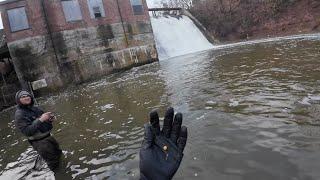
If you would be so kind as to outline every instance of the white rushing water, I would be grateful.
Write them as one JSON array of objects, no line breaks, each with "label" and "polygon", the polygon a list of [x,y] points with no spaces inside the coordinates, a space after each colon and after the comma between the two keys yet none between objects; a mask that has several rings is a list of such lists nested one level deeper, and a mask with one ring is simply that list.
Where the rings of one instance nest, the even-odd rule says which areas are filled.
[{"label": "white rushing water", "polygon": [[163,59],[201,51],[213,48],[213,46],[206,38],[189,17],[186,16],[176,17],[169,16],[165,17],[166,16],[155,17],[151,16],[151,21],[155,38],[157,49],[159,56],[159,60]]},{"label": "white rushing water", "polygon": [[[150,16],[154,34],[154,36],[159,57],[160,60],[187,54],[205,50],[213,48],[213,46],[206,38],[189,17],[185,16],[176,17],[170,16],[160,16],[154,17],[150,12]],[[164,3],[168,3],[167,0],[147,0],[148,7],[151,8],[162,7]]]},{"label": "white rushing water", "polygon": [[[162,16],[154,17],[150,12],[150,16],[155,38],[157,49],[159,56],[159,60],[164,59],[196,52],[205,50],[210,49],[218,49],[231,48],[236,46],[249,45],[260,43],[279,41],[291,39],[309,39],[307,38],[315,39],[315,38],[319,39],[320,33],[312,34],[303,34],[290,36],[270,38],[260,39],[227,44],[216,44],[213,46],[205,37],[189,17],[185,16],[178,18],[173,17],[169,16],[166,17]],[[148,8],[156,8],[163,7],[163,3],[168,3],[167,0],[147,0]]]}]

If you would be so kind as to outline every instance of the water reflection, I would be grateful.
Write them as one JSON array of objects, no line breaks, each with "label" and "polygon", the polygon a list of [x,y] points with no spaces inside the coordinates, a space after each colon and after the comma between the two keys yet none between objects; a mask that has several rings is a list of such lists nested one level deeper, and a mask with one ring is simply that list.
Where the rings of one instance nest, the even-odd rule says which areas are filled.
[{"label": "water reflection", "polygon": [[[228,48],[187,55],[132,69],[126,72],[115,74],[99,81],[72,88],[58,95],[40,99],[41,105],[47,110],[55,112],[58,117],[53,134],[61,144],[65,156],[63,168],[56,176],[63,178],[84,179],[82,178],[97,179],[109,178],[114,179],[135,179],[139,178],[138,161],[138,153],[143,134],[143,126],[151,109],[159,108],[162,113],[170,104],[183,113],[191,135],[186,148],[185,157],[181,168],[176,176],[177,179],[193,179],[197,177],[201,179],[265,179],[319,179],[320,141],[319,124],[320,100],[319,49],[320,41],[315,39],[294,39]],[[45,169],[25,175],[37,155],[14,129],[12,112],[1,113],[0,130],[0,170],[1,178],[11,176],[17,177],[49,176]]]}]

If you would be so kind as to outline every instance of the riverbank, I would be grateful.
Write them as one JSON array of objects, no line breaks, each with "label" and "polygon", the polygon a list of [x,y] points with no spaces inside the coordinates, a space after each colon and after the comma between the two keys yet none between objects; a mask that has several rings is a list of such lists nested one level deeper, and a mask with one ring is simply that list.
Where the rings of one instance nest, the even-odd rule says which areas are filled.
[{"label": "riverbank", "polygon": [[[292,0],[283,2],[277,1],[259,2],[249,1],[245,3],[238,2],[228,6],[228,3],[224,4],[220,4],[214,1],[197,3],[194,6],[191,10],[192,14],[208,29],[213,36],[223,42],[233,42],[258,39],[269,37],[275,37],[320,32],[320,2],[315,0]],[[227,2],[226,0],[221,2]]]},{"label": "riverbank", "polygon": [[[259,39],[265,37],[269,37],[282,36],[302,34],[320,32],[320,2],[308,3],[308,1],[300,1],[293,5],[294,6],[289,7],[279,14],[277,18],[268,20],[256,26],[250,27],[250,34],[249,39]],[[237,38],[237,33],[229,37],[231,40]],[[238,35],[239,38],[239,32]]]}]

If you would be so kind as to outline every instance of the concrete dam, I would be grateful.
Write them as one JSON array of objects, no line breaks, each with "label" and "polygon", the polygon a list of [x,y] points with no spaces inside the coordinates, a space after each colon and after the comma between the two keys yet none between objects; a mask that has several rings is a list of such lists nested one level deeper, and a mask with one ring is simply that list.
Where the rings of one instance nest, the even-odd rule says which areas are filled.
[{"label": "concrete dam", "polygon": [[177,17],[169,16],[159,16],[157,17],[151,16],[151,22],[153,29],[156,44],[158,55],[160,60],[163,59],[201,51],[213,48],[213,46],[206,38],[189,17],[185,15],[182,15]]},{"label": "concrete dam", "polygon": [[210,49],[214,48],[214,45],[216,41],[207,31],[203,25],[190,13],[186,10],[182,8],[163,8],[167,2],[162,0],[147,0],[148,8],[149,6],[151,25],[152,23],[153,32],[159,59],[160,60],[174,57],[192,53]]}]

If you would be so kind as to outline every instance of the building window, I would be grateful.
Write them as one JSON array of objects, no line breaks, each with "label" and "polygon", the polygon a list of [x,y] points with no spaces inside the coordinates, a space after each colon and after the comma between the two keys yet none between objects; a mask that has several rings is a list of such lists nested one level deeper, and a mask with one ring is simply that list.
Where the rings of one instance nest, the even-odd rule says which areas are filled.
[{"label": "building window", "polygon": [[143,7],[142,0],[130,0],[131,2],[132,7],[133,11],[133,14],[136,15],[142,15],[144,14],[143,10],[144,12]]},{"label": "building window", "polygon": [[95,18],[102,17],[100,9],[100,7],[93,7],[93,11],[94,15]]},{"label": "building window", "polygon": [[75,21],[82,20],[82,15],[79,4],[78,0],[62,0],[62,4],[63,10],[65,17],[66,21],[69,22]]},{"label": "building window", "polygon": [[25,7],[21,7],[19,8],[18,8],[7,10],[7,12],[9,20],[11,31],[14,32],[22,30],[28,29],[29,27],[28,21],[25,9]]},{"label": "building window", "polygon": [[105,13],[103,4],[102,0],[87,0],[91,18],[94,18],[105,17]]}]

